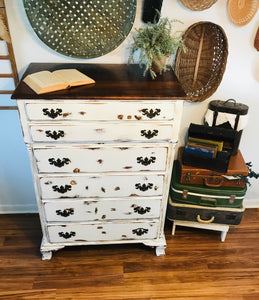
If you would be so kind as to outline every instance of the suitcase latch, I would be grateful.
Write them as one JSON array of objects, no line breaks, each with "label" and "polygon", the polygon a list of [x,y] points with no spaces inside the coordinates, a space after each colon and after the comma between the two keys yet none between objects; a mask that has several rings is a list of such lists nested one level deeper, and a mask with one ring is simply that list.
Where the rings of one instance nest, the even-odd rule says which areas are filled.
[{"label": "suitcase latch", "polygon": [[188,190],[183,190],[182,197],[183,199],[187,199],[188,195]]},{"label": "suitcase latch", "polygon": [[186,175],[186,179],[185,177],[186,181],[186,182],[190,182],[191,178],[191,172],[187,172]]},{"label": "suitcase latch", "polygon": [[229,204],[233,204],[235,200],[236,196],[235,195],[231,195],[229,199]]}]

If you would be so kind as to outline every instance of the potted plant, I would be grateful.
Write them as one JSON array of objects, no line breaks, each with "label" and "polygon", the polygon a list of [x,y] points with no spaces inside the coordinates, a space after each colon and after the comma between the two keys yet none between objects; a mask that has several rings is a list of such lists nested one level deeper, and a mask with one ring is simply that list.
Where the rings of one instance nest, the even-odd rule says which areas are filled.
[{"label": "potted plant", "polygon": [[160,18],[158,22],[154,23],[148,22],[145,27],[136,30],[135,34],[133,36],[133,42],[130,47],[129,58],[129,63],[134,63],[134,56],[135,52],[139,51],[139,63],[140,67],[145,66],[143,75],[145,75],[148,70],[154,80],[158,73],[164,72],[168,70],[168,62],[169,60],[179,47],[184,48],[184,44],[182,40],[182,34],[172,34],[172,24],[173,22],[166,17],[164,18]]}]

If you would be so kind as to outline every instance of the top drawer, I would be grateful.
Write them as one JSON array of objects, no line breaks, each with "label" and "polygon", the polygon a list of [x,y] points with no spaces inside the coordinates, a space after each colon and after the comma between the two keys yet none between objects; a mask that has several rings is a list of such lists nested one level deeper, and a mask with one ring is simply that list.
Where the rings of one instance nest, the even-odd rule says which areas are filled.
[{"label": "top drawer", "polygon": [[56,121],[67,120],[69,121],[74,120],[88,121],[95,120],[143,120],[173,120],[177,114],[178,106],[181,107],[181,101],[166,101],[162,102],[156,101],[126,101],[128,100],[120,101],[116,100],[104,101],[63,100],[57,101],[38,101],[37,102],[29,101],[26,104],[27,117],[31,121],[43,121],[58,120]]}]

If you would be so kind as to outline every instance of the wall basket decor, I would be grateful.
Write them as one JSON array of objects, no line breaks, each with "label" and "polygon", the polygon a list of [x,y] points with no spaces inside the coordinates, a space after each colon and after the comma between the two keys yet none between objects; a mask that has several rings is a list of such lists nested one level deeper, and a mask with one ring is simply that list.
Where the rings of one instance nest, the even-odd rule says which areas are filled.
[{"label": "wall basket decor", "polygon": [[232,22],[237,26],[243,26],[247,24],[252,20],[256,13],[258,9],[259,5],[259,1],[257,0],[229,0],[228,5],[228,10],[229,16]]},{"label": "wall basket decor", "polygon": [[211,96],[217,89],[222,79],[226,66],[228,54],[228,41],[224,31],[220,26],[210,22],[198,22],[189,27],[183,36],[183,41],[187,49],[186,53],[182,49],[178,49],[175,61],[175,73],[184,90],[189,97],[191,102],[199,102],[204,100]]},{"label": "wall basket decor", "polygon": [[200,11],[205,10],[209,8],[218,1],[216,0],[180,0],[183,5],[189,9],[195,11]]},{"label": "wall basket decor", "polygon": [[79,1],[73,0],[66,1],[60,0],[48,0],[44,1],[36,0],[23,0],[25,10],[32,27],[39,38],[48,46],[52,49],[64,55],[77,58],[92,58],[101,56],[110,52],[120,45],[125,39],[132,28],[136,12],[136,0],[111,0],[107,1],[89,0],[83,0]]}]

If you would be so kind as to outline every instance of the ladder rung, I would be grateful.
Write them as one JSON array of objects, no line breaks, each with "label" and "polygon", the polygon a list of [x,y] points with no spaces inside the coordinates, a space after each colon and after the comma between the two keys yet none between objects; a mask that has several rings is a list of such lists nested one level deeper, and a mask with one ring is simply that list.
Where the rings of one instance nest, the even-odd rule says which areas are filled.
[{"label": "ladder rung", "polygon": [[16,110],[19,108],[16,106],[0,106],[0,110]]},{"label": "ladder rung", "polygon": [[0,55],[0,59],[7,60],[7,59],[10,60],[10,56],[8,55]]},{"label": "ladder rung", "polygon": [[13,74],[0,74],[0,78],[10,78],[14,77]]},{"label": "ladder rung", "polygon": [[15,91],[12,90],[0,90],[0,94],[11,94]]}]

